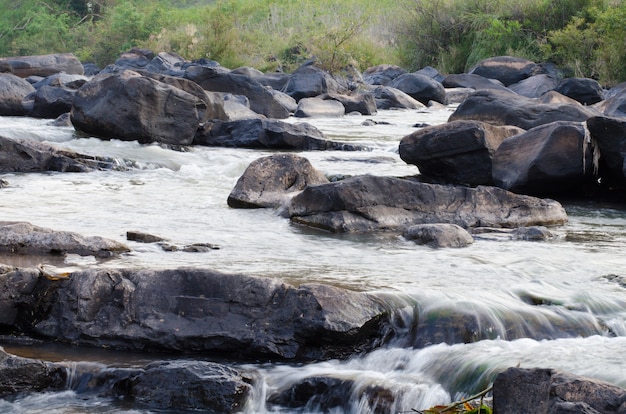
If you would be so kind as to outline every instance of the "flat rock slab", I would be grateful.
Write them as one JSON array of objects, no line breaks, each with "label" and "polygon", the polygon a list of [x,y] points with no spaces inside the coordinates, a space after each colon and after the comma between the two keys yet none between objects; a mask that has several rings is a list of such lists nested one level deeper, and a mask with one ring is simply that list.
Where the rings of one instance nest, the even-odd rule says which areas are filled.
[{"label": "flat rock slab", "polygon": [[561,204],[553,200],[519,195],[494,187],[481,186],[474,188],[429,184],[407,179],[362,175],[331,183],[308,187],[292,199],[286,213],[294,222],[335,232],[365,232],[385,230],[398,231],[415,224],[434,223],[453,223],[465,228],[476,227],[518,227],[522,226],[564,224],[567,220],[567,215]]}]

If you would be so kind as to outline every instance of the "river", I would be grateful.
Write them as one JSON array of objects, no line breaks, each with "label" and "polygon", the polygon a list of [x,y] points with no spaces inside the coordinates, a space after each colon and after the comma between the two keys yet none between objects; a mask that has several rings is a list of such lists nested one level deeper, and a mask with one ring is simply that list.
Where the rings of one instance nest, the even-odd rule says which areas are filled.
[{"label": "river", "polygon": [[[252,363],[239,366],[255,374],[255,389],[245,409],[247,413],[290,412],[266,403],[267,396],[312,375],[354,380],[347,410],[332,413],[369,413],[363,389],[375,385],[394,390],[396,412],[421,409],[455,400],[487,386],[499,371],[511,366],[556,368],[626,386],[626,206],[585,202],[564,203],[569,216],[568,224],[551,229],[555,237],[543,242],[513,241],[504,237],[480,236],[472,246],[460,249],[431,249],[389,234],[357,235],[330,234],[294,225],[271,209],[241,210],[228,208],[225,200],[250,161],[273,152],[254,150],[196,147],[181,151],[117,140],[106,141],[77,135],[71,127],[51,127],[48,120],[0,116],[0,135],[49,142],[83,153],[133,161],[136,168],[126,171],[103,171],[84,173],[0,174],[9,185],[0,189],[0,217],[6,221],[26,221],[39,226],[114,239],[128,244],[133,252],[98,265],[94,258],[69,255],[61,265],[71,270],[89,266],[170,268],[188,266],[280,278],[292,284],[319,282],[361,291],[382,292],[407,300],[407,319],[444,309],[475,316],[477,330],[488,329],[488,338],[469,343],[418,344],[408,335],[370,353],[342,361],[325,361],[304,365]],[[416,111],[380,111],[377,115],[308,120],[330,139],[368,145],[372,152],[300,152],[327,175],[373,174],[395,176],[415,175],[418,170],[400,160],[397,151],[399,140],[421,124],[445,123],[453,108]],[[34,394],[12,401],[0,401],[0,413],[89,413],[112,412],[145,413],[99,397],[82,395],[70,386],[66,392]],[[94,364],[101,367],[138,366],[155,357],[61,347],[18,347],[6,344],[7,352],[75,364]],[[165,252],[155,245],[126,241],[126,231],[142,231],[167,238],[173,244],[212,243],[221,248],[204,253]],[[323,411],[314,405],[297,412],[317,413]],[[368,119],[378,122],[374,125],[362,125]]]}]

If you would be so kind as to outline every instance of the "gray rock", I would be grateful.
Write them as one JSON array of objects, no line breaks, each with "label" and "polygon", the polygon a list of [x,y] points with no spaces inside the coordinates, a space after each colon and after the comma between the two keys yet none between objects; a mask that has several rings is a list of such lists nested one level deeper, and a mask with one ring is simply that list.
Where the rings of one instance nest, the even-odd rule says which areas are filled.
[{"label": "gray rock", "polygon": [[398,89],[386,86],[377,86],[372,92],[374,96],[377,108],[378,109],[418,109],[425,108],[425,105],[407,94]]},{"label": "gray rock", "polygon": [[54,74],[62,72],[69,74],[83,75],[84,71],[83,67],[79,60],[71,53],[64,53],[60,54],[55,54],[31,56],[8,57],[0,58],[0,72],[10,72],[19,77],[24,78],[31,76],[40,76],[45,77]]},{"label": "gray rock", "polygon": [[420,129],[409,135],[402,138],[399,145],[399,156],[406,163],[416,165],[423,176],[439,179],[446,183],[474,185],[492,185],[492,161],[493,155],[503,140],[507,138],[525,132],[519,128],[513,127],[500,127],[477,121],[452,121],[445,124],[431,126]]},{"label": "gray rock", "polygon": [[44,255],[62,256],[67,254],[92,255],[99,257],[108,257],[130,251],[128,247],[118,242],[96,236],[87,237],[73,232],[59,231],[40,227],[24,222],[0,222],[0,251],[13,254]]},{"label": "gray rock", "polygon": [[553,234],[550,230],[543,226],[531,226],[529,227],[521,227],[513,230],[511,234],[514,240],[539,241],[547,240],[555,236]]},{"label": "gray rock", "polygon": [[371,115],[376,114],[377,111],[376,102],[373,94],[369,92],[359,92],[355,93],[352,93],[348,95],[342,94],[324,94],[319,97],[325,100],[334,100],[339,102],[344,106],[346,114],[353,113],[359,113],[362,115]]},{"label": "gray rock", "polygon": [[426,105],[431,101],[438,102],[442,104],[446,104],[446,95],[444,86],[439,82],[429,77],[414,73],[406,73],[395,78],[388,86],[401,90],[413,98]]},{"label": "gray rock", "polygon": [[522,58],[507,56],[498,56],[485,59],[481,61],[471,68],[468,73],[482,76],[491,79],[496,79],[506,86],[520,81],[543,70],[543,69],[532,61]]},{"label": "gray rock", "polygon": [[421,224],[412,226],[406,229],[403,233],[404,237],[417,243],[437,248],[446,248],[450,247],[455,248],[465,247],[471,245],[474,241],[472,235],[464,229],[456,224],[442,223],[437,223],[433,224]]},{"label": "gray rock", "polygon": [[509,89],[518,94],[529,98],[537,98],[556,88],[558,84],[558,80],[552,76],[547,74],[542,74],[538,75],[535,75],[508,86]]},{"label": "gray rock", "polygon": [[34,87],[27,81],[15,75],[8,73],[0,73],[0,116],[20,116],[25,115],[25,109],[22,104],[22,101],[30,94],[36,91]]},{"label": "gray rock", "polygon": [[298,106],[293,116],[302,118],[315,117],[342,117],[345,113],[344,105],[340,102],[335,100],[329,99],[326,100],[318,97],[313,97],[309,98],[303,98],[298,101]]},{"label": "gray rock", "polygon": [[626,119],[622,119],[606,117],[593,117],[588,120],[586,124],[599,159],[599,174],[602,179],[603,184],[611,187],[624,189],[626,185]]},{"label": "gray rock", "polygon": [[308,185],[315,185],[330,182],[320,171],[314,168],[307,159],[294,154],[278,154],[261,158],[252,162],[240,178],[229,195],[227,202],[230,207],[236,208],[281,207],[294,195],[302,190]]},{"label": "gray rock", "polygon": [[312,65],[306,65],[300,67],[294,72],[285,86],[283,92],[289,95],[299,102],[301,99],[315,97],[327,93],[342,93],[346,92],[332,76],[326,72]]},{"label": "gray rock", "polygon": [[566,78],[559,83],[555,89],[556,91],[577,101],[585,105],[592,105],[604,100],[604,91],[600,84],[595,80],[587,78]]},{"label": "gray rock", "polygon": [[[29,105],[28,115],[33,117],[54,119],[63,114],[70,112],[74,98],[77,92],[76,90],[64,87],[58,87],[45,85],[38,88],[32,95],[32,106]],[[31,97],[26,97],[25,100],[31,99]]]},{"label": "gray rock", "polygon": [[501,82],[493,79],[489,79],[476,74],[452,74],[447,76],[443,79],[442,83],[445,88],[470,88],[476,90],[497,90],[507,92],[512,92],[504,86]]},{"label": "gray rock", "polygon": [[399,66],[385,64],[381,64],[367,69],[363,73],[363,78],[364,82],[370,85],[381,85],[385,86],[392,82],[397,77],[408,72]]},{"label": "gray rock", "polygon": [[621,87],[615,87],[610,90],[610,95],[603,101],[602,101],[593,106],[600,111],[606,116],[626,119],[626,83],[623,83]]},{"label": "gray rock", "polygon": [[67,378],[67,374],[66,370],[56,365],[37,360],[19,357],[6,353],[0,346],[0,398],[15,397],[16,395],[35,392],[58,391],[65,389]]},{"label": "gray rock", "polygon": [[405,179],[364,175],[352,177],[338,182],[307,187],[292,199],[286,212],[293,222],[336,232],[365,232],[385,230],[398,231],[414,224],[437,223],[453,223],[465,228],[482,226],[495,227],[516,227],[534,225],[562,224],[567,221],[567,216],[562,206],[557,201],[518,195],[493,187],[481,187],[473,188],[428,184]]}]

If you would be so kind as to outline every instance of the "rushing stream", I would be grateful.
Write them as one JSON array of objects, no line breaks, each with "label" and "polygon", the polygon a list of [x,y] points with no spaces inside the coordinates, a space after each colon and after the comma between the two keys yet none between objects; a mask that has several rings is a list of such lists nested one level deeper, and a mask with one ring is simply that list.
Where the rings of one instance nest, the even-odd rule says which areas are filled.
[{"label": "rushing stream", "polygon": [[[292,284],[318,282],[363,291],[375,291],[406,302],[405,324],[418,316],[427,324],[429,315],[439,312],[455,312],[474,316],[478,341],[465,343],[450,332],[448,344],[422,344],[411,331],[376,351],[343,361],[334,360],[302,365],[257,363],[239,366],[255,375],[254,393],[245,410],[250,413],[290,412],[266,403],[266,397],[307,377],[324,376],[355,381],[349,395],[350,413],[370,413],[364,388],[379,386],[394,391],[396,413],[446,403],[487,387],[499,371],[511,366],[556,368],[626,386],[626,206],[584,203],[564,203],[569,215],[569,224],[551,229],[556,237],[544,242],[511,241],[505,237],[483,236],[464,249],[431,249],[389,234],[359,235],[333,235],[294,225],[271,209],[245,210],[230,209],[225,202],[236,182],[250,162],[271,152],[237,149],[195,147],[183,152],[133,142],[107,141],[77,135],[72,128],[48,126],[49,120],[1,117],[0,135],[55,143],[82,153],[133,161],[134,170],[81,173],[0,174],[9,185],[0,189],[0,216],[2,221],[27,221],[37,226],[111,238],[128,244],[134,252],[98,265],[131,268],[170,268],[188,266],[280,278]],[[415,129],[414,124],[445,123],[452,109],[443,110],[407,111],[381,111],[376,116],[309,120],[330,139],[365,144],[374,149],[368,152],[301,152],[326,175],[373,174],[395,176],[416,175],[417,169],[398,159],[398,141]],[[0,400],[0,413],[96,413],[107,412],[148,413],[120,406],[118,402],[80,393],[80,386],[70,381],[66,392],[34,394],[9,402]],[[125,354],[67,347],[20,347],[0,343],[9,352],[51,361],[66,361],[70,370],[141,366],[161,356]],[[213,243],[221,248],[206,253],[166,252],[154,245],[125,241],[129,229],[163,236],[175,244]],[[74,269],[96,265],[94,258],[69,255],[59,266]],[[323,412],[313,404],[301,412]],[[367,118],[379,122],[375,125],[362,125]],[[9,263],[18,266],[31,265],[14,261]]]}]

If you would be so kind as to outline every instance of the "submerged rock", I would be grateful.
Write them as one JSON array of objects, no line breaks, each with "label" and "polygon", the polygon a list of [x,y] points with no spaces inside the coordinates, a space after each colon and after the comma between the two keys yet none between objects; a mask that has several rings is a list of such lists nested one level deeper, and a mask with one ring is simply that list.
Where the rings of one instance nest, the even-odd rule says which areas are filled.
[{"label": "submerged rock", "polygon": [[472,235],[466,230],[455,224],[437,223],[435,224],[420,224],[412,226],[406,229],[403,234],[404,237],[417,243],[427,245],[431,247],[440,248],[452,247],[455,248],[466,247],[474,242]]},{"label": "submerged rock", "polygon": [[415,224],[434,223],[453,223],[465,228],[485,226],[490,227],[516,227],[534,225],[564,224],[568,219],[562,206],[557,201],[519,195],[494,187],[481,186],[474,188],[428,184],[406,179],[362,175],[331,183],[308,187],[292,199],[287,209],[287,214],[294,222],[335,232],[364,232],[384,230],[398,231]]},{"label": "submerged rock", "polygon": [[0,346],[0,398],[15,397],[21,394],[36,392],[53,391],[59,391],[65,389],[67,378],[67,373],[65,369],[57,365],[39,360],[20,357],[6,353]]}]

